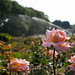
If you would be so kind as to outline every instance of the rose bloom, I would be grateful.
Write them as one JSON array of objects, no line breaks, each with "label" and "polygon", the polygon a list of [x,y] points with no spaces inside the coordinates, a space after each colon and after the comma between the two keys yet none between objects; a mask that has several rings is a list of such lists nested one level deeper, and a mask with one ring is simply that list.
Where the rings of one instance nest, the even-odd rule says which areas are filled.
[{"label": "rose bloom", "polygon": [[67,37],[66,40],[70,40],[70,37]]},{"label": "rose bloom", "polygon": [[20,59],[14,58],[16,59],[11,60],[10,65],[8,62],[8,67],[7,67],[9,70],[11,65],[11,71],[14,72],[18,72],[16,71],[22,72],[26,72],[27,73],[29,69],[29,62],[24,59],[22,59],[24,60]]},{"label": "rose bloom", "polygon": [[[54,50],[49,50],[49,54],[53,57]],[[55,52],[55,56],[56,58],[58,54],[56,50]]]},{"label": "rose bloom", "polygon": [[12,48],[11,44],[7,44],[9,45],[5,45],[1,48],[4,50],[8,50]]},{"label": "rose bloom", "polygon": [[11,47],[11,44],[8,44],[9,47]]},{"label": "rose bloom", "polygon": [[34,45],[34,42],[31,42],[32,45]]},{"label": "rose bloom", "polygon": [[75,46],[75,41],[70,44],[73,46]]},{"label": "rose bloom", "polygon": [[68,61],[72,64],[68,66],[72,69],[69,70],[75,71],[75,55],[72,57],[70,57],[72,58]]},{"label": "rose bloom", "polygon": [[46,33],[46,38],[42,38],[43,43],[45,47],[49,47],[53,45],[56,50],[61,50],[62,52],[66,52],[66,49],[70,49],[71,45],[70,47],[69,43],[65,42],[63,42],[67,39],[66,34],[63,30],[62,30],[57,29],[56,31],[54,27],[51,31],[47,30]]}]

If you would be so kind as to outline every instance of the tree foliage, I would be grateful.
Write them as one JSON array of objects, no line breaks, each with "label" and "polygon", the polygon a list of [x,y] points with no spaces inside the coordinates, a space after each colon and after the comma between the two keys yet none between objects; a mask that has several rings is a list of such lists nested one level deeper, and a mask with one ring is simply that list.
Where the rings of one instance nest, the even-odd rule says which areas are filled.
[{"label": "tree foliage", "polygon": [[32,8],[25,7],[21,6],[18,2],[9,0],[0,0],[0,18],[3,19],[7,17],[9,17],[7,16],[11,14],[12,15],[21,15],[19,14],[24,15],[26,15],[32,17],[37,17],[43,19],[47,21],[49,21],[48,18],[47,16],[46,18],[46,16],[43,12],[35,10]]},{"label": "tree foliage", "polygon": [[45,34],[46,29],[48,29],[50,25],[46,22],[40,21],[39,19],[39,21],[32,18],[28,16],[24,15],[19,15],[17,16],[11,16],[7,17],[9,18],[9,21],[8,22],[4,22],[4,25],[0,26],[0,32],[3,33],[9,33],[10,35],[17,36],[21,36],[23,34],[26,36],[34,35]]},{"label": "tree foliage", "polygon": [[66,29],[69,28],[70,28],[70,23],[67,21],[63,21],[63,22],[59,20],[56,20],[52,23],[54,24]]},{"label": "tree foliage", "polygon": [[12,5],[11,0],[0,0],[0,19],[3,19],[7,17],[11,12],[11,7]]},{"label": "tree foliage", "polygon": [[[34,10],[36,9],[21,6],[18,2],[11,0],[0,0],[0,33],[8,33],[14,36],[22,36],[20,35],[25,34],[25,36],[30,35],[38,34],[42,34],[46,32],[44,31],[49,27],[47,26],[48,24],[41,22],[36,21],[31,18],[34,17],[35,17],[46,20],[46,21],[50,21],[48,20],[48,16],[43,13],[45,12]],[[4,19],[8,18],[9,19],[8,22],[4,22],[6,21]]]}]

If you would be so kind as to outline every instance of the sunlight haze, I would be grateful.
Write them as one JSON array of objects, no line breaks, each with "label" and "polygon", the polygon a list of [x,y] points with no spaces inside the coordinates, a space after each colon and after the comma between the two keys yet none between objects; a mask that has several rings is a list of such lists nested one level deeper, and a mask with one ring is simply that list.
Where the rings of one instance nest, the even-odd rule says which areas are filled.
[{"label": "sunlight haze", "polygon": [[37,10],[42,11],[46,14],[44,15],[48,15],[49,16],[49,20],[52,22],[55,20],[68,21],[71,23],[69,24],[75,24],[75,0],[13,0],[16,1],[21,5],[25,7],[31,7]]}]

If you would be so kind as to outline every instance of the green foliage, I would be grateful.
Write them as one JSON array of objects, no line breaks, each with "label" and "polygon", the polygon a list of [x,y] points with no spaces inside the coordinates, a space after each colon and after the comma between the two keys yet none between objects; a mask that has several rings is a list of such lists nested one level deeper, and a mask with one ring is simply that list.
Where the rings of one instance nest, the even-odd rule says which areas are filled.
[{"label": "green foliage", "polygon": [[75,72],[69,71],[71,72],[66,72],[65,75],[75,75]]},{"label": "green foliage", "polygon": [[65,69],[68,65],[71,65],[71,63],[69,62],[65,62],[64,65]]},{"label": "green foliage", "polygon": [[24,7],[23,7],[16,2],[17,1],[12,1],[12,9],[11,7],[12,11],[11,13],[14,15],[23,14],[24,14],[24,9],[25,11]]},{"label": "green foliage", "polygon": [[12,7],[11,3],[12,5],[11,0],[0,0],[0,19],[3,19],[7,17],[11,12],[11,5]]},{"label": "green foliage", "polygon": [[2,26],[0,26],[0,32],[3,33],[9,33],[10,35],[17,36],[21,36],[23,33],[25,36],[32,35],[45,34],[46,29],[48,29],[50,25],[46,22],[40,21],[41,20],[37,21],[39,20],[35,20],[28,16],[22,15],[18,15],[20,16],[11,16],[7,17],[9,18],[9,21],[8,22],[4,22],[4,25]]},{"label": "green foliage", "polygon": [[47,64],[49,64],[49,61],[46,59],[42,59],[44,58],[40,59],[40,63]]},{"label": "green foliage", "polygon": [[32,8],[30,8],[24,7],[19,4],[15,1],[7,0],[0,0],[0,18],[3,19],[7,18],[9,14],[10,16],[10,14],[13,15],[20,15],[18,14],[26,15],[32,17],[37,17],[43,19],[47,21],[49,21],[48,18],[49,17],[46,17],[44,13],[40,11],[35,10]]},{"label": "green foliage", "polygon": [[[21,59],[25,59],[30,62],[29,65],[30,63],[29,68],[30,66],[29,74],[32,75],[36,75],[34,74],[39,75],[44,75],[42,74],[47,75],[52,75],[53,73],[53,62],[52,64],[53,59],[52,56],[49,55],[48,51],[49,49],[50,51],[50,47],[48,50],[46,48],[42,46],[41,38],[28,37],[24,38],[23,39],[23,35],[22,37],[14,37],[13,39],[13,43],[12,41],[11,46],[13,47],[8,50],[2,50],[3,46],[8,43],[3,43],[3,45],[0,44],[0,51],[1,49],[0,56],[0,66],[1,64],[0,69],[1,67],[0,71],[0,75],[1,73],[4,75],[4,74],[3,72],[5,72],[6,74],[7,70],[8,71],[6,67],[7,67],[7,65],[9,62],[9,57],[8,58],[9,54],[6,52],[10,52],[12,54],[9,56],[16,58]],[[74,55],[74,46],[72,49],[66,50],[66,53],[63,53],[58,50],[57,49],[58,55],[55,59],[55,63],[57,64],[55,64],[57,75],[65,75],[63,74],[68,75],[75,75],[75,72],[70,71],[70,68],[67,66],[73,64],[68,61],[68,60],[72,58],[70,57]],[[73,39],[75,36],[71,36],[71,39],[67,41],[71,43],[71,42],[75,40]],[[3,71],[2,67],[5,67],[6,71],[6,72],[4,70],[2,73],[2,69]],[[34,44],[31,43],[34,42]],[[7,46],[9,45],[6,45],[6,47]],[[2,44],[2,41],[1,42]]]},{"label": "green foliage", "polygon": [[24,53],[19,52],[15,52],[14,51],[15,55],[11,55],[14,57],[20,59],[22,58],[22,54]]},{"label": "green foliage", "polygon": [[52,23],[54,24],[66,29],[69,28],[70,28],[70,23],[67,21],[63,21],[63,22],[59,20],[56,20]]},{"label": "green foliage", "polygon": [[0,36],[0,40],[4,41],[5,42],[11,42],[13,38],[11,35],[3,33],[1,33]]},{"label": "green foliage", "polygon": [[[0,0],[0,24],[4,23],[2,24],[4,25],[0,25],[0,33],[9,33],[10,35],[17,36],[21,36],[23,34],[26,36],[31,35],[35,35],[35,33],[38,34],[44,34],[47,28],[48,29],[49,28],[49,24],[45,22],[40,22],[42,21],[39,22],[33,19],[32,17],[35,17],[46,20],[46,21],[50,21],[48,20],[48,16],[43,13],[45,12],[39,11],[38,11],[32,8],[24,7],[19,4],[15,1],[7,0]],[[5,19],[8,18],[9,19],[8,22],[5,22],[4,19]]]},{"label": "green foliage", "polygon": [[49,21],[48,18],[49,17],[46,17],[44,13],[41,11],[34,10],[33,8],[23,7],[16,2],[17,1],[12,1],[12,14],[16,15],[23,14],[21,15],[26,15],[32,17],[37,17],[43,19],[47,21]]}]

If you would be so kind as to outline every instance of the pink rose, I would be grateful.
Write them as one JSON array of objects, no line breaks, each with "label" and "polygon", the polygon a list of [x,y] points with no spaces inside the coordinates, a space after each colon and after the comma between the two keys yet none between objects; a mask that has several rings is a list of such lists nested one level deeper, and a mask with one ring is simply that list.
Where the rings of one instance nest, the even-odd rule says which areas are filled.
[{"label": "pink rose", "polygon": [[45,47],[50,47],[52,44],[56,50],[60,50],[64,52],[67,52],[65,50],[70,48],[72,46],[68,45],[70,44],[63,41],[65,41],[67,37],[66,38],[66,33],[62,30],[57,29],[56,31],[54,27],[52,30],[52,31],[47,30],[46,33],[46,38],[42,38],[43,43]]},{"label": "pink rose", "polygon": [[53,42],[56,43],[60,42],[64,42],[66,38],[66,33],[62,30],[58,30],[58,28],[53,36]]},{"label": "pink rose", "polygon": [[31,42],[32,45],[34,45],[34,42]]},{"label": "pink rose", "polygon": [[75,55],[72,57],[70,57],[72,58],[68,61],[72,64],[70,65],[69,66],[72,71],[75,71]]},{"label": "pink rose", "polygon": [[[49,50],[49,54],[53,57],[53,54],[54,50]],[[58,54],[56,50],[55,52],[55,56],[56,58]]]},{"label": "pink rose", "polygon": [[70,37],[66,37],[66,40],[70,40]]},{"label": "pink rose", "polygon": [[75,65],[75,55],[72,57],[71,58],[69,61],[70,63],[74,63]]},{"label": "pink rose", "polygon": [[8,47],[11,47],[11,44],[8,44]]},{"label": "pink rose", "polygon": [[70,44],[73,46],[75,46],[75,41]]},{"label": "pink rose", "polygon": [[11,65],[11,71],[14,72],[18,72],[16,71],[23,72],[28,72],[29,68],[29,62],[24,59],[23,60],[21,59],[14,58],[16,59],[12,60],[11,59],[10,66],[8,62],[8,68],[9,70]]}]

